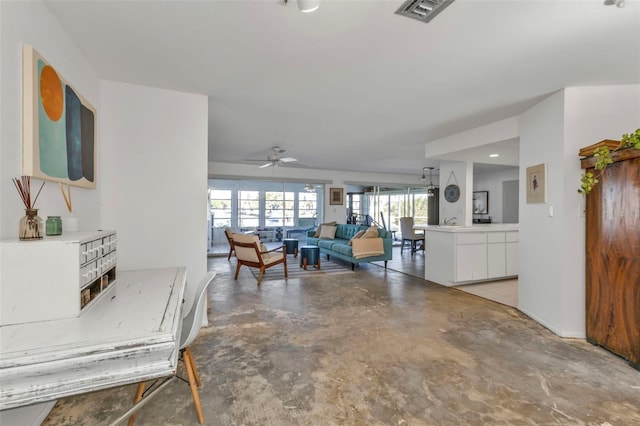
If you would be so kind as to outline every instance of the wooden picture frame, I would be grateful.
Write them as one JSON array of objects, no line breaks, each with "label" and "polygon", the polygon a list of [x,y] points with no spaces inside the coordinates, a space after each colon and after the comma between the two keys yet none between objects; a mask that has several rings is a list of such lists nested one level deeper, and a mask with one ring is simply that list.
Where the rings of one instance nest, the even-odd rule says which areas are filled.
[{"label": "wooden picture frame", "polygon": [[489,202],[489,191],[473,191],[473,214],[488,214],[489,212],[488,206]]},{"label": "wooden picture frame", "polygon": [[526,168],[526,203],[546,203],[546,164],[544,163]]},{"label": "wooden picture frame", "polygon": [[330,188],[329,197],[330,205],[344,205],[344,192],[343,188]]}]

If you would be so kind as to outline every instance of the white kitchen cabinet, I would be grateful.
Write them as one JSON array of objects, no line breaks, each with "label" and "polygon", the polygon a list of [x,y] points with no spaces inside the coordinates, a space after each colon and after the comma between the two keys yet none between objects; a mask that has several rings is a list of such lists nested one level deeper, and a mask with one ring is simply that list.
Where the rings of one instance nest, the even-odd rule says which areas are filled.
[{"label": "white kitchen cabinet", "polygon": [[487,279],[487,266],[486,233],[466,233],[456,235],[456,257],[455,261],[456,267],[454,280],[457,282],[479,280]]},{"label": "white kitchen cabinet", "polygon": [[477,226],[425,226],[426,236],[425,267],[425,279],[434,282],[447,286],[479,282],[517,276],[518,252],[518,236],[517,225],[503,224]]},{"label": "white kitchen cabinet", "polygon": [[507,232],[506,235],[505,251],[506,265],[506,276],[514,276],[518,275],[518,232]]},{"label": "white kitchen cabinet", "polygon": [[0,241],[0,326],[75,317],[105,293],[116,277],[116,251],[117,239],[115,231],[98,231],[96,232],[68,232],[63,235],[46,237],[42,240],[26,241],[11,239]]},{"label": "white kitchen cabinet", "polygon": [[506,272],[506,259],[505,236],[505,232],[494,232],[490,233],[487,233],[487,263],[488,271],[487,278],[497,278],[504,277]]}]

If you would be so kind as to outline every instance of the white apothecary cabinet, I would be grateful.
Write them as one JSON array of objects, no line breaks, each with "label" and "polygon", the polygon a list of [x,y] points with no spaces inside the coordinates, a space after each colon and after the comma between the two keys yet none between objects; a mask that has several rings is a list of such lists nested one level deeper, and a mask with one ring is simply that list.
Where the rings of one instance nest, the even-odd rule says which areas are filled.
[{"label": "white apothecary cabinet", "polygon": [[116,257],[117,236],[115,231],[97,231],[93,232],[68,232],[58,236],[45,237],[40,240],[22,241],[18,239],[0,240],[0,325],[6,325],[77,317],[95,301],[106,293],[109,287],[116,279]]}]

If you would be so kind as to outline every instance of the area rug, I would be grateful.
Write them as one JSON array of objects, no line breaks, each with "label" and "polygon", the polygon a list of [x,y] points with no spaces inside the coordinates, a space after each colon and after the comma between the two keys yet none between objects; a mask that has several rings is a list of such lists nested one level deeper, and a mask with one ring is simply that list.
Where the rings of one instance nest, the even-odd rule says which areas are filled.
[{"label": "area rug", "polygon": [[[320,270],[313,266],[308,266],[306,271],[301,267],[299,265],[299,257],[296,258],[291,257],[287,259],[288,278],[290,279],[294,278],[313,277],[353,273],[351,269],[351,264],[345,263],[339,263],[324,259],[321,259]],[[277,265],[266,270],[262,280],[280,280],[284,279],[284,270],[282,265]],[[259,269],[255,268],[250,268],[253,275],[257,278],[259,274]]]}]

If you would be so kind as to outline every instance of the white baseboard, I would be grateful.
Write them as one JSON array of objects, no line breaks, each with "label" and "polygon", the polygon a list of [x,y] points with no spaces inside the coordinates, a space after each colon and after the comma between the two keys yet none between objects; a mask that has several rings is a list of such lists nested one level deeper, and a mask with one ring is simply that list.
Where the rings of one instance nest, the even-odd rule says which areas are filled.
[{"label": "white baseboard", "polygon": [[535,315],[528,312],[520,306],[518,306],[518,310],[519,310],[523,313],[555,334],[561,337],[566,338],[571,338],[586,339],[586,333],[577,331],[563,331],[559,330],[550,324]]}]

